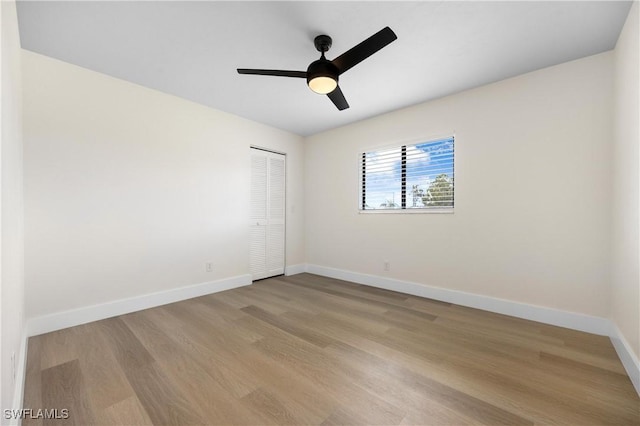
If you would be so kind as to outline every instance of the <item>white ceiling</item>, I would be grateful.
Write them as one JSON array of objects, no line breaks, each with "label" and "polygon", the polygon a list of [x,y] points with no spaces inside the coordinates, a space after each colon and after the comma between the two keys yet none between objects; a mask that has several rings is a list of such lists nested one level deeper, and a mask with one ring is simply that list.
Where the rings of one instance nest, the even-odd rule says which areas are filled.
[{"label": "white ceiling", "polygon": [[[18,13],[21,41],[23,48],[305,136],[397,109],[556,64],[613,49],[632,3],[611,1],[531,2],[292,2],[148,1],[142,2],[18,1]],[[333,39],[333,46],[326,56],[332,59],[387,25],[399,36],[397,40],[340,77],[340,85],[350,105],[346,111],[338,111],[330,100],[309,90],[304,79],[240,75],[235,72],[237,67],[306,70],[308,64],[319,57],[312,41],[317,34],[329,34]]]}]

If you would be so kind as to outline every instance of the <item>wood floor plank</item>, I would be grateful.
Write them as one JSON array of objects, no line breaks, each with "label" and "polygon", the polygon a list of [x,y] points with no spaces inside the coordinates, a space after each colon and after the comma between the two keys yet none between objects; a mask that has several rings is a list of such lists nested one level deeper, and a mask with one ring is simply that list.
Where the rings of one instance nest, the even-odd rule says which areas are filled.
[{"label": "wood floor plank", "polygon": [[[615,373],[626,375],[626,371],[616,355],[604,356],[594,353],[589,350],[579,349],[570,347],[564,346],[545,346],[544,351],[549,354],[576,360],[585,364],[608,370]],[[588,345],[584,347],[589,347]]]},{"label": "wood floor plank", "polygon": [[[464,370],[469,374],[473,372],[493,380],[496,385],[516,390],[520,389],[530,393],[532,400],[537,398],[541,401],[557,401],[580,412],[589,412],[592,416],[602,422],[608,417],[603,413],[607,412],[603,398],[594,398],[592,393],[587,392],[580,398],[574,398],[575,386],[559,379],[556,375],[550,374],[531,363],[517,357],[513,357],[503,353],[499,350],[495,351],[483,343],[478,346],[474,352],[479,354],[474,361],[460,354],[465,346],[473,350],[473,345],[468,342],[456,349],[455,343],[444,352],[450,354],[446,359],[445,363]],[[405,330],[389,330],[389,333],[396,342],[400,340],[405,347],[411,347],[415,354],[427,353],[431,356],[436,350],[427,351],[419,342],[412,340],[413,336]],[[618,423],[629,421],[622,410],[618,413],[612,414],[609,418]],[[431,342],[431,346],[443,341],[439,339]]]},{"label": "wood floor plank", "polygon": [[[416,374],[405,368],[391,364],[384,360],[352,346],[342,343],[331,344],[332,349],[337,350],[341,359],[353,358],[355,362],[351,369],[352,371],[361,368],[365,368],[364,372],[374,371],[382,376],[368,387],[377,389],[395,382],[409,390],[418,394],[426,401],[434,401],[457,412],[470,414],[477,421],[484,424],[534,424],[531,420],[527,419],[457,390],[447,385],[420,374]],[[406,394],[403,393],[402,401],[406,401]]]},{"label": "wood floor plank", "polygon": [[[379,316],[383,314],[388,310],[375,308],[375,313],[339,300],[335,300],[333,296],[324,297],[323,295],[318,295],[311,290],[302,288],[290,287],[285,283],[281,289],[289,293],[299,295],[296,304],[307,306],[307,305],[322,306],[322,309],[318,315],[330,314],[344,318],[348,318],[348,322],[357,324],[366,328],[375,329],[381,331],[385,331],[392,325]],[[282,315],[299,315],[294,311],[288,311]],[[313,316],[305,315],[300,315],[301,322],[304,322],[304,318],[310,318]]]},{"label": "wood floor plank", "polygon": [[263,353],[300,375],[307,377],[323,392],[330,392],[333,397],[342,402],[341,411],[351,413],[366,423],[387,424],[398,424],[406,414],[402,409],[394,406],[387,401],[364,389],[360,388],[338,372],[337,361],[315,346],[308,344],[300,344],[292,338],[283,338],[271,337],[255,343],[254,346],[258,347]]},{"label": "wood floor plank", "polygon": [[251,305],[257,306],[268,312],[276,314],[280,314],[294,310],[299,310],[305,313],[314,314],[318,313],[318,308],[306,308],[299,305],[294,305],[288,300],[280,295],[266,291],[267,286],[253,286],[249,287],[243,287],[243,292],[238,295],[246,298]]},{"label": "wood floor plank", "polygon": [[154,359],[148,351],[126,325],[122,318],[117,317],[99,321],[96,324],[100,330],[109,342],[116,359],[124,371],[128,371],[147,366],[153,363]]},{"label": "wood floor plank", "polygon": [[42,370],[74,360],[78,358],[74,336],[75,332],[75,328],[70,328],[48,333],[41,336],[37,336],[42,342],[41,344],[42,352],[40,356],[41,368]]},{"label": "wood floor plank", "polygon": [[[626,399],[625,396],[634,391],[627,375],[615,372],[586,364],[566,358],[540,352],[540,367],[554,376],[559,380],[570,381],[577,384],[591,395],[597,394],[600,403],[611,405],[621,410],[626,410],[632,419],[634,414],[640,417],[640,405],[631,400]],[[605,386],[609,392],[603,393],[597,392]]]},{"label": "wood floor plank", "polygon": [[189,395],[189,402],[197,408],[198,413],[202,419],[214,419],[216,423],[227,424],[232,424],[239,420],[245,423],[259,422],[260,418],[250,415],[241,409],[236,399],[249,393],[249,391],[230,393],[209,373],[207,366],[200,363],[189,352],[176,350],[176,343],[163,332],[159,326],[144,315],[131,314],[124,317],[123,319],[154,357],[170,382],[184,395]]},{"label": "wood floor plank", "polygon": [[78,359],[86,386],[86,394],[95,410],[105,409],[134,396],[134,392],[129,383],[125,374],[118,364],[115,357],[111,351],[105,349],[109,343],[99,331],[95,322],[75,327],[75,334],[78,341],[77,345]]},{"label": "wood floor plank", "polygon": [[288,411],[284,404],[275,396],[262,388],[259,388],[249,394],[241,399],[242,404],[251,410],[268,419],[268,424],[281,425],[279,424],[290,425],[303,424],[304,422],[300,419],[298,419]]},{"label": "wood floor plank", "polygon": [[[511,393],[504,395],[497,394],[486,388],[486,380],[476,375],[461,374],[455,366],[449,365],[438,358],[430,361],[405,351],[401,348],[397,349],[383,339],[378,341],[375,336],[363,336],[363,333],[355,332],[347,327],[332,329],[331,336],[347,344],[354,345],[360,349],[387,361],[392,365],[397,364],[407,368],[417,374],[425,375],[457,389],[463,389],[465,393],[479,398],[483,398],[496,405],[501,405],[511,410],[521,412],[527,417],[534,418],[543,423],[553,423],[552,419],[544,414],[548,409],[539,410],[524,404],[524,409],[519,404],[517,399],[510,399]],[[422,416],[409,416],[409,418],[422,418]],[[461,424],[466,423],[461,420]]]},{"label": "wood floor plank", "polygon": [[212,294],[209,295],[183,301],[192,304],[199,304],[208,307],[210,311],[223,318],[231,322],[245,316],[247,316],[239,310],[223,302],[216,298],[216,294]]},{"label": "wood floor plank", "polygon": [[[267,388],[286,399],[288,408],[294,413],[305,413],[299,418],[311,418],[305,423],[319,423],[319,419],[325,418],[327,414],[333,407],[334,403],[329,396],[317,392],[310,381],[299,375],[293,375],[289,369],[267,357],[263,356],[253,345],[248,345],[246,341],[233,335],[226,335],[226,330],[213,323],[199,321],[200,318],[194,312],[176,304],[168,308],[176,319],[182,323],[179,327],[193,345],[201,348],[217,363],[227,366],[237,376],[247,380],[256,380],[259,387]],[[267,336],[281,335],[286,338],[298,339],[279,329],[249,316],[237,321],[242,321],[249,324],[260,324],[266,326]]]},{"label": "wood floor plank", "polygon": [[[260,384],[255,378],[245,375],[235,373],[233,368],[228,368],[234,364],[227,363],[229,359],[233,358],[233,354],[227,355],[227,347],[218,350],[216,344],[208,345],[209,341],[198,340],[190,330],[185,330],[182,324],[175,317],[165,310],[149,310],[142,313],[133,314],[124,320],[136,327],[136,319],[142,321],[142,326],[150,328],[147,323],[162,325],[162,332],[171,339],[174,348],[179,347],[200,366],[207,371],[207,375],[211,377],[226,393],[237,399],[243,397],[257,388]],[[199,324],[198,328],[203,325]]]},{"label": "wood floor plank", "polygon": [[470,332],[480,337],[485,336],[496,338],[500,340],[537,350],[542,348],[541,344],[558,345],[563,345],[564,341],[558,338],[545,336],[538,332],[530,332],[515,330],[508,330],[498,327],[493,327],[489,325],[452,318],[445,315],[440,315],[434,321],[435,323],[452,330],[458,330]]},{"label": "wood floor plank", "polygon": [[100,321],[100,330],[107,338],[115,356],[120,366],[123,370],[142,405],[154,424],[205,424],[204,418],[199,415],[197,408],[189,403],[189,399],[177,391],[176,387],[168,378],[165,372],[156,363],[152,356],[126,325],[121,318],[113,318],[106,320]]},{"label": "wood floor plank", "polygon": [[133,395],[112,405],[99,412],[99,419],[98,423],[108,425],[133,425],[142,426],[153,425],[153,422],[142,406],[142,405],[136,396]]},{"label": "wood floor plank", "polygon": [[415,420],[428,417],[433,424],[449,424],[453,425],[479,423],[478,419],[473,419],[438,402],[430,395],[415,390],[412,385],[406,385],[417,379],[418,374],[407,369],[400,369],[386,362],[382,369],[379,363],[370,361],[372,355],[362,356],[364,352],[348,344],[340,342],[330,345],[326,350],[342,360],[341,364],[343,373],[351,380],[368,389],[380,397],[386,399],[396,406],[402,407],[408,413],[403,420],[406,424],[408,418]]},{"label": "wood floor plank", "polygon": [[[53,418],[43,418],[43,425],[55,424],[62,425],[82,425],[95,423],[94,411],[86,397],[84,384],[82,374],[78,360],[77,359],[42,370],[42,407],[37,407],[52,410],[60,410],[60,415],[54,415]],[[63,414],[61,410],[68,410],[68,418]]]},{"label": "wood floor plank", "polygon": [[190,398],[180,393],[175,384],[169,378],[160,365],[153,363],[136,368],[127,370],[127,376],[142,406],[154,424],[161,425],[206,424],[206,419],[201,415],[199,407],[190,403]]},{"label": "wood floor plank", "polygon": [[284,331],[303,340],[322,348],[333,342],[334,340],[320,333],[315,332],[311,330],[302,328],[297,326],[263,310],[253,305],[242,308],[242,311],[247,313]]},{"label": "wood floor plank", "polygon": [[210,424],[319,424],[450,425],[483,424],[640,425],[640,400],[608,338],[581,332],[311,274],[261,280],[248,287],[234,289],[38,336],[29,339],[24,400],[24,408],[70,409],[68,420],[24,419],[23,425]]},{"label": "wood floor plank", "polygon": [[[200,316],[205,320],[213,323],[218,326],[223,327],[231,333],[245,340],[249,343],[255,342],[263,337],[257,330],[239,326],[237,322],[251,316],[241,310],[237,311],[243,314],[235,319],[226,318],[221,315],[216,305],[202,304],[193,304],[187,305],[196,315]],[[225,306],[224,302],[219,302],[219,306]]]},{"label": "wood floor plank", "polygon": [[353,310],[374,313],[383,313],[388,310],[388,306],[378,306],[364,302],[355,300],[350,300],[338,294],[332,294],[328,292],[324,292],[320,291],[312,285],[304,284],[305,280],[298,280],[297,281],[289,280],[281,282],[282,287],[294,292],[306,294],[309,299],[321,303],[336,307],[340,307],[347,310]]}]

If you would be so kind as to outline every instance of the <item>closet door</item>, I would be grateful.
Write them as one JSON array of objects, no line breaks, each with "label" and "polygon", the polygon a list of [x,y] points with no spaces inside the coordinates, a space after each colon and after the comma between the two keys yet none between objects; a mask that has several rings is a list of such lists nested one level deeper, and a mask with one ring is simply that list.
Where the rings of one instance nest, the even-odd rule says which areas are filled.
[{"label": "closet door", "polygon": [[251,182],[250,225],[250,271],[253,280],[284,274],[285,232],[285,176],[286,164],[284,155],[251,148]]}]

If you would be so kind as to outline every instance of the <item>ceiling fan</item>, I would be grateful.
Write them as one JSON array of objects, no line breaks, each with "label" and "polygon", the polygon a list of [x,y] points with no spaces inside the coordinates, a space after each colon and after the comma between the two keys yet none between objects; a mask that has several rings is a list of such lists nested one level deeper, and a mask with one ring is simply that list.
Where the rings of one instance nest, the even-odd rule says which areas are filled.
[{"label": "ceiling fan", "polygon": [[325,58],[325,54],[330,48],[333,40],[327,35],[320,35],[314,38],[314,46],[321,53],[321,57],[309,65],[306,71],[271,70],[261,69],[248,69],[240,68],[236,70],[240,74],[247,74],[273,76],[301,78],[305,78],[310,89],[319,94],[326,94],[339,110],[350,108],[338,84],[339,75],[340,75],[397,39],[396,35],[388,26],[378,32],[331,61]]}]

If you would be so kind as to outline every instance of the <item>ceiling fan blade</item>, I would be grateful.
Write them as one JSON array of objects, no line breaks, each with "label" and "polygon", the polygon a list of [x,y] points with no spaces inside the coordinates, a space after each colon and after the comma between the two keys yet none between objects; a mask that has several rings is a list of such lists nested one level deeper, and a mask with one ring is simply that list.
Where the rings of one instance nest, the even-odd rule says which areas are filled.
[{"label": "ceiling fan blade", "polygon": [[397,39],[396,34],[388,27],[386,27],[336,58],[331,62],[338,68],[340,75]]},{"label": "ceiling fan blade", "polygon": [[238,74],[262,75],[269,76],[294,77],[297,78],[306,78],[307,74],[305,71],[299,71],[277,70],[253,69],[237,69]]},{"label": "ceiling fan blade", "polygon": [[339,86],[337,86],[333,91],[327,94],[329,98],[339,110],[343,110],[349,108],[349,105],[344,96]]}]

